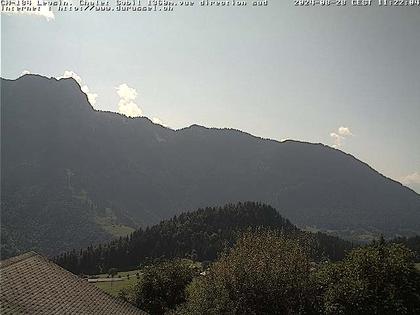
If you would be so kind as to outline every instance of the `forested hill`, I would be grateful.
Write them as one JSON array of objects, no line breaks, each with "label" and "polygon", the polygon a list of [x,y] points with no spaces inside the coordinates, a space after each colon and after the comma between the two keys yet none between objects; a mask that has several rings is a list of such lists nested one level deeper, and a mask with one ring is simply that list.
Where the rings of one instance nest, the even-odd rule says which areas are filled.
[{"label": "forested hill", "polygon": [[157,258],[187,257],[200,261],[213,261],[226,248],[232,246],[236,238],[240,233],[249,229],[262,228],[280,231],[286,236],[299,239],[312,255],[314,260],[329,258],[333,260],[342,259],[346,250],[352,247],[351,243],[326,234],[303,232],[297,228],[286,219],[279,215],[275,209],[267,205],[253,202],[230,204],[223,207],[200,209],[194,212],[183,213],[150,228],[140,229],[134,232],[129,236],[106,244],[79,250],[75,250],[62,254],[54,259],[58,264],[75,273],[94,274],[106,271],[111,268],[126,269],[135,268],[141,264]]},{"label": "forested hill", "polygon": [[383,233],[386,237],[420,233],[420,196],[402,185],[383,176],[367,165],[350,155],[324,145],[290,141],[280,142],[259,138],[240,131],[228,129],[211,129],[195,125],[181,130],[174,130],[154,124],[146,117],[128,118],[119,114],[94,110],[74,79],[50,79],[35,75],[26,75],[16,80],[1,80],[1,207],[2,213],[1,228],[2,246],[1,255],[5,257],[32,250],[49,255],[102,242],[127,234],[137,228],[155,224],[187,210],[248,200],[264,202],[271,205],[296,225],[321,230],[330,230],[362,236],[372,233]]}]

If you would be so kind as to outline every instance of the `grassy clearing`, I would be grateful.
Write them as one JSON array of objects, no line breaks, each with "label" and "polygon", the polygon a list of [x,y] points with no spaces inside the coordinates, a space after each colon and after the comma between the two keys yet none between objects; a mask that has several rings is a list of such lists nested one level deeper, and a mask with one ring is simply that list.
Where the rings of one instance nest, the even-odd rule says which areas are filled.
[{"label": "grassy clearing", "polygon": [[123,237],[128,235],[134,231],[135,229],[131,227],[120,224],[117,223],[117,219],[112,209],[106,208],[104,212],[104,216],[96,216],[95,220],[97,224],[101,226],[101,228],[107,232],[115,237]]},{"label": "grassy clearing", "polygon": [[[114,296],[118,296],[119,292],[123,289],[129,289],[134,287],[142,278],[142,274],[141,270],[134,270],[130,271],[122,271],[117,273],[116,277],[121,277],[122,281],[106,282],[101,282],[91,283],[94,285],[108,293]],[[203,268],[202,263],[193,261],[188,259],[182,259],[185,261],[190,263],[191,265],[201,269]],[[99,274],[94,276],[96,278],[108,278],[108,274]],[[137,278],[137,273],[139,273],[139,278]]]},{"label": "grassy clearing", "polygon": [[[98,207],[89,197],[86,191],[82,190],[79,194],[74,194],[73,198],[80,200],[87,208],[92,210],[95,214],[95,222],[104,230],[110,234],[117,238],[126,236],[136,230],[132,227],[117,223],[119,222],[114,210],[110,208],[103,209]],[[71,171],[67,170],[69,176],[71,175]]]},{"label": "grassy clearing", "polygon": [[134,231],[135,231],[135,229],[131,227],[119,224],[102,224],[100,223],[102,228],[106,231],[112,235],[116,237],[123,237],[128,235]]},{"label": "grassy clearing", "polygon": [[[110,282],[99,282],[92,284],[95,285],[109,294],[113,295],[114,296],[118,296],[118,293],[123,289],[127,289],[131,288],[135,286],[139,280],[136,276],[136,273],[140,271],[135,270],[131,271],[119,272],[116,277],[122,276],[120,277],[124,280],[120,281]],[[99,278],[107,278],[109,274],[100,274],[96,276]],[[129,278],[126,278],[128,274]],[[141,279],[141,274],[140,277]]]}]

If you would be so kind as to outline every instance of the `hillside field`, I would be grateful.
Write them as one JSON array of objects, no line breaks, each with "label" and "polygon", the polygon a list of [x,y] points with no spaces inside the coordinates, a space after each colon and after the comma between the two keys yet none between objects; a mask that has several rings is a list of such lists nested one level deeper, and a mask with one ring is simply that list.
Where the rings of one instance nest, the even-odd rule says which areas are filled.
[{"label": "hillside field", "polygon": [[[141,273],[137,270],[130,271],[126,271],[118,272],[116,278],[120,276],[123,280],[122,281],[106,282],[101,282],[91,283],[111,295],[118,296],[118,293],[123,289],[128,289],[133,288],[138,281],[136,273],[139,273],[141,278]],[[108,278],[108,274],[99,274],[94,277],[97,278]],[[129,276],[129,278],[126,277]]]}]

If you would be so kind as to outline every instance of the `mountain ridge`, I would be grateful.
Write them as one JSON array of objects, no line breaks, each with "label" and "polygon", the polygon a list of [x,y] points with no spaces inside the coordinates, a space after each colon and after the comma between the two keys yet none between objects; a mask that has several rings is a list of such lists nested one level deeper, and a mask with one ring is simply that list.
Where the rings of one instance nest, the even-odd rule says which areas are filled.
[{"label": "mountain ridge", "polygon": [[[195,124],[177,129],[174,129],[170,127],[154,123],[151,119],[146,116],[132,117],[125,116],[125,115],[120,113],[108,110],[102,110],[94,108],[90,103],[86,94],[83,91],[82,94],[86,96],[86,101],[90,106],[93,111],[97,112],[113,114],[126,118],[134,120],[140,119],[142,120],[146,120],[152,124],[159,127],[176,132],[181,132],[186,130],[195,128],[214,131],[232,131],[261,140],[268,141],[272,141],[278,143],[285,143],[290,142],[304,144],[315,145],[319,145],[329,149],[338,151],[364,164],[380,175],[412,191],[416,194],[420,196],[420,194],[415,191],[411,188],[392,178],[378,171],[371,165],[359,159],[354,155],[350,153],[341,150],[320,142],[312,142],[293,139],[289,139],[282,141],[271,138],[261,136],[257,136],[245,131],[236,128],[226,127],[210,127],[202,125]],[[11,81],[17,81],[25,77],[35,77],[44,79],[48,80],[63,81],[72,81],[72,84],[76,84],[80,88],[81,88],[79,84],[75,79],[71,77],[67,78],[61,78],[49,77],[39,74],[26,74],[14,79],[10,79],[0,78],[0,80]]]},{"label": "mountain ridge", "polygon": [[[209,128],[197,125],[175,130],[155,124],[146,117],[130,118],[118,113],[97,110],[93,108],[77,82],[72,78],[59,80],[36,75],[26,75],[14,80],[2,80],[2,207],[4,211],[2,230],[6,229],[6,239],[10,247],[41,250],[50,254],[107,240],[128,230],[153,224],[186,210],[247,200],[270,203],[283,215],[299,226],[308,226],[323,230],[344,231],[351,233],[383,233],[387,235],[412,235],[420,232],[420,195],[398,182],[386,177],[352,155],[325,145],[292,140],[280,142],[272,139],[264,139],[236,129],[226,128]],[[55,236],[62,244],[50,252],[43,240]],[[63,236],[53,227],[58,224],[70,224],[74,230]],[[84,226],[81,239],[74,240],[72,235],[79,230],[78,225]],[[69,222],[62,221],[62,216],[67,216]]]},{"label": "mountain ridge", "polygon": [[[86,96],[85,100],[90,106],[93,111],[96,112],[114,114],[126,119],[137,120],[137,119],[146,120],[152,124],[159,127],[176,132],[181,132],[186,130],[195,128],[213,131],[233,131],[259,140],[270,141],[281,144],[289,142],[296,143],[314,145],[319,145],[325,148],[338,151],[362,163],[380,175],[398,184],[420,196],[420,194],[415,191],[411,188],[392,178],[378,171],[371,165],[359,159],[354,155],[320,142],[312,142],[293,139],[289,139],[282,141],[266,137],[257,136],[240,129],[228,127],[211,127],[195,124],[177,129],[155,123],[149,118],[147,116],[131,117],[126,116],[120,113],[108,110],[102,110],[94,108],[90,103],[86,94],[82,90],[81,93]],[[56,82],[65,81],[70,81],[81,89],[81,87],[77,81],[73,77],[65,78],[48,77],[40,74],[34,74],[25,74],[15,79],[8,79],[0,77],[0,80],[9,81],[17,81],[25,77],[34,77],[49,80],[55,80]]]}]

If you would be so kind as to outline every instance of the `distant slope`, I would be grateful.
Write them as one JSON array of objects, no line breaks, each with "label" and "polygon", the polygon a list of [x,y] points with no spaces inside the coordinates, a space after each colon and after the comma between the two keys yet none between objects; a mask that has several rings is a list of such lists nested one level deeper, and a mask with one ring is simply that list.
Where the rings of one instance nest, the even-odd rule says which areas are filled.
[{"label": "distant slope", "polygon": [[417,263],[420,263],[420,236],[415,236],[413,237],[408,238],[404,237],[401,237],[391,240],[391,242],[399,243],[404,245],[408,248],[413,252],[415,256],[414,258]]},{"label": "distant slope", "polygon": [[293,141],[279,142],[258,138],[237,130],[204,128],[196,125],[177,131],[154,124],[146,118],[128,118],[120,114],[94,111],[74,79],[56,80],[34,75],[27,75],[15,80],[1,80],[1,122],[2,142],[1,147],[2,193],[2,255],[10,255],[17,251],[32,249],[51,255],[63,250],[103,241],[122,234],[137,227],[152,224],[185,210],[246,200],[254,200],[271,204],[283,215],[300,226],[310,226],[320,229],[380,232],[391,236],[395,234],[410,235],[420,232],[420,196],[402,185],[383,176],[362,162],[349,155],[321,144],[312,144]]},{"label": "distant slope", "polygon": [[351,243],[320,233],[313,234],[301,231],[286,219],[280,216],[275,209],[267,205],[251,202],[231,204],[216,208],[207,208],[188,213],[183,213],[144,230],[140,229],[127,237],[94,247],[89,247],[83,250],[76,250],[64,253],[53,260],[61,266],[77,274],[93,274],[105,272],[111,268],[126,270],[136,268],[142,263],[158,258],[189,258],[200,261],[214,261],[224,249],[233,245],[237,236],[248,229],[264,228],[278,231],[291,238],[300,239],[314,260],[323,260],[327,258],[334,260],[343,259],[346,250],[352,249]]}]

